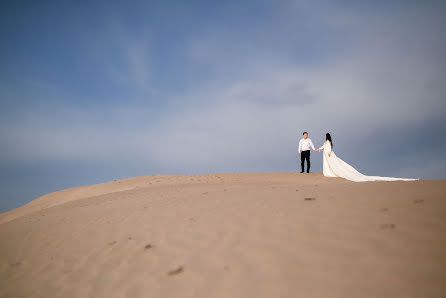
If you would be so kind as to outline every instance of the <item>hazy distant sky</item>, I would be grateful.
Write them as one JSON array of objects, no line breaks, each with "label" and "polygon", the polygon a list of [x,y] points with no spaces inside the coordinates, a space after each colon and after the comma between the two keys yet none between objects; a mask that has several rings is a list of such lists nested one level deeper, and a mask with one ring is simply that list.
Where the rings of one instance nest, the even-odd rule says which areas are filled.
[{"label": "hazy distant sky", "polygon": [[[365,174],[373,175],[446,179],[446,33],[446,1],[211,1],[0,1],[0,212],[17,207],[41,195],[64,188],[147,174],[267,171],[299,171],[297,145],[303,131],[308,131],[316,146],[322,145],[325,132],[331,132],[336,154]],[[312,152],[313,171],[322,171],[322,154]]]}]

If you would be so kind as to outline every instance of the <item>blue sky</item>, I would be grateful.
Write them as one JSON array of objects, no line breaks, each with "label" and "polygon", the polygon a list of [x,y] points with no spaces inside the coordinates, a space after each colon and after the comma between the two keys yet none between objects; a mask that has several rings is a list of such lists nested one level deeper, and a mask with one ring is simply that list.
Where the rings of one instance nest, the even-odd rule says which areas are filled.
[{"label": "blue sky", "polygon": [[[64,188],[147,174],[265,171],[293,171],[299,169],[296,148],[302,131],[309,131],[314,144],[321,146],[325,132],[331,132],[336,154],[365,174],[440,179],[446,179],[446,159],[441,149],[445,147],[446,71],[445,5],[442,1],[275,1],[38,1],[2,1],[0,7],[0,212],[17,207],[41,195]],[[320,154],[312,153],[313,171],[322,171],[322,159]]]}]

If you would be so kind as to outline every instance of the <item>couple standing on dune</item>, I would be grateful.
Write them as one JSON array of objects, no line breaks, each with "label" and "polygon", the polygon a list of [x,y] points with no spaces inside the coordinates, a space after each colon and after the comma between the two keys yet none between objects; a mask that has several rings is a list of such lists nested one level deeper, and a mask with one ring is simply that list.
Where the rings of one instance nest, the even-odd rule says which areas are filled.
[{"label": "couple standing on dune", "polygon": [[308,138],[308,133],[304,131],[303,137],[299,142],[298,154],[301,156],[301,165],[302,171],[299,173],[304,173],[305,159],[307,163],[307,173],[309,173],[310,167],[310,147],[316,152],[323,150],[323,175],[327,177],[340,177],[354,182],[373,181],[397,181],[399,180],[408,181],[419,180],[417,179],[399,178],[375,176],[368,176],[361,173],[335,155],[332,149],[333,147],[332,139],[330,133],[326,133],[325,142],[319,149],[316,150],[310,138]]}]

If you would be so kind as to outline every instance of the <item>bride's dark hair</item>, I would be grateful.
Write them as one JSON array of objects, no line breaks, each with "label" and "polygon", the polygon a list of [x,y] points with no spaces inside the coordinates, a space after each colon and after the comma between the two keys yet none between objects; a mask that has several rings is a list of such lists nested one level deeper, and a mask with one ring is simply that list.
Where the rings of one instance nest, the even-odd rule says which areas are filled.
[{"label": "bride's dark hair", "polygon": [[333,145],[330,133],[326,133],[326,140],[330,141],[331,145],[332,149],[333,147]]}]

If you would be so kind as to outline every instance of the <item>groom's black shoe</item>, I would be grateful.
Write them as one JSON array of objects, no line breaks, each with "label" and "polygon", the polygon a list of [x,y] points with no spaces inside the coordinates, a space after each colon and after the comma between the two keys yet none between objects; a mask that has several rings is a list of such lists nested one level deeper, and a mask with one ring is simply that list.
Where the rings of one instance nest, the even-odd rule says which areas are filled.
[{"label": "groom's black shoe", "polygon": [[304,173],[304,171],[299,172],[302,173]]}]

